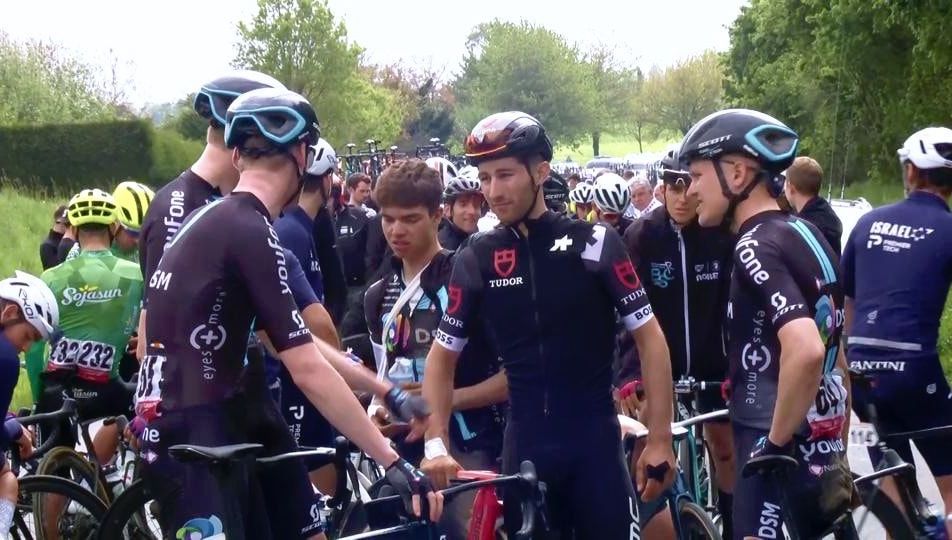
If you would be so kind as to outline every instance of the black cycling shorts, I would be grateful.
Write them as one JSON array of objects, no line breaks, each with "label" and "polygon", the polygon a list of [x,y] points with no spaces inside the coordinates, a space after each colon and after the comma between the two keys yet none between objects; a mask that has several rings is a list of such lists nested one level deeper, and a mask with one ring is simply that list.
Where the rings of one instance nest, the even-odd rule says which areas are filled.
[{"label": "black cycling shorts", "polygon": [[[289,427],[292,438],[298,446],[311,447],[328,447],[333,448],[336,432],[330,424],[295,384],[288,370],[281,365],[279,378],[280,382],[281,409],[284,418]],[[327,458],[317,457],[304,459],[308,470],[314,470],[328,463]]]},{"label": "black cycling shorts", "polygon": [[[628,540],[640,531],[638,503],[623,454],[617,416],[566,420],[540,419],[535,422],[519,422],[510,418],[506,428],[503,451],[503,474],[518,473],[522,460],[531,460],[535,465],[539,480],[546,484],[547,516],[551,531],[547,533],[538,521],[534,538],[579,538]],[[505,527],[511,539],[522,523],[518,497],[508,490],[504,494]]]},{"label": "black cycling shorts", "polygon": [[258,398],[240,394],[220,404],[194,407],[172,412],[166,411],[150,423],[143,436],[143,477],[155,494],[161,508],[159,519],[165,536],[173,538],[190,522],[201,523],[225,520],[223,496],[239,500],[244,520],[245,537],[267,540],[307,538],[322,531],[323,524],[319,512],[320,500],[313,488],[302,460],[296,458],[281,461],[276,464],[241,470],[234,476],[234,488],[223,494],[222,489],[205,464],[183,464],[170,457],[167,450],[170,446],[186,443],[209,446],[254,442],[265,445],[262,455],[273,455],[293,451],[296,447],[278,408],[265,392]]},{"label": "black cycling shorts", "polygon": [[[792,506],[790,511],[798,526],[801,538],[819,538],[848,509],[852,488],[852,482],[842,439],[811,441],[797,439],[795,446],[795,457],[800,465],[783,484],[789,488],[786,497]],[[745,427],[733,424],[735,456],[738,466],[733,501],[734,538],[739,540],[748,537],[765,538],[783,538],[780,528],[784,519],[777,482],[759,475],[743,478],[742,471],[753,447],[759,438],[766,435],[767,431]]]},{"label": "black cycling shorts", "polygon": [[[853,386],[854,409],[861,420],[868,421],[866,414],[866,404],[871,400],[875,405],[880,427],[886,434],[921,430],[952,425],[952,393],[942,370],[941,364],[937,355],[907,356],[900,358],[893,352],[881,351],[865,351],[860,355],[851,351],[849,358],[851,366],[861,367],[866,362],[890,362],[902,370],[874,374],[875,386],[870,396],[857,385]],[[944,476],[952,474],[952,437],[932,437],[927,439],[916,440],[915,444],[935,476]],[[888,443],[907,463],[914,463],[909,440],[890,439]],[[882,458],[877,448],[869,448],[870,457],[874,465]]]},{"label": "black cycling shorts", "polygon": [[[53,373],[43,373],[44,389],[37,402],[37,413],[57,412],[62,406],[64,395],[68,395],[76,401],[78,420],[82,422],[121,415],[132,418],[132,392],[117,378],[104,383],[91,382],[68,375],[61,375]],[[75,447],[77,441],[77,433],[70,429],[68,420],[64,419],[61,423],[55,446]],[[47,433],[51,432],[52,426],[46,426]]]}]

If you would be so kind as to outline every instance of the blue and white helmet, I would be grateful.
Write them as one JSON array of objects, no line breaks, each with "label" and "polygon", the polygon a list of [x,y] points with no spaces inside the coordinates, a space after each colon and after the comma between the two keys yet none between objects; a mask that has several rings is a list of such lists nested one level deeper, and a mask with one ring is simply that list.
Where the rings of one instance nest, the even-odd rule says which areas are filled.
[{"label": "blue and white helmet", "polygon": [[577,204],[587,204],[592,202],[594,197],[594,191],[592,186],[585,182],[581,182],[570,192],[569,197],[570,201]]},{"label": "blue and white helmet", "polygon": [[596,179],[593,190],[595,204],[602,212],[619,214],[623,213],[629,201],[630,197],[628,182],[618,175],[614,173],[604,173]]},{"label": "blue and white helmet", "polygon": [[316,144],[311,147],[314,154],[313,161],[307,170],[307,173],[316,176],[322,176],[337,169],[338,163],[336,152],[326,139],[320,138]]}]

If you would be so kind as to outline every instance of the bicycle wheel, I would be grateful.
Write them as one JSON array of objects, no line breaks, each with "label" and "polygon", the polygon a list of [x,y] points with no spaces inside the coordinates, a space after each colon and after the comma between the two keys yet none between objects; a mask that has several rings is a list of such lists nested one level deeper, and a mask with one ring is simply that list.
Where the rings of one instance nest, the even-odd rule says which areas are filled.
[{"label": "bicycle wheel", "polygon": [[71,448],[65,447],[56,447],[49,451],[39,462],[36,474],[41,475],[56,476],[70,480],[89,490],[105,502],[109,502],[111,498],[99,476],[97,467],[80,454]]},{"label": "bicycle wheel", "polygon": [[[14,523],[11,533],[12,538],[27,540],[61,539],[66,540],[93,540],[96,536],[102,518],[106,511],[105,504],[91,492],[75,483],[59,477],[37,475],[19,479],[19,496],[14,517]],[[42,511],[37,506],[45,506]],[[47,504],[41,504],[44,500]]]},{"label": "bicycle wheel", "polygon": [[678,504],[679,538],[683,540],[721,540],[721,535],[711,518],[703,508],[696,504],[682,499]]},{"label": "bicycle wheel", "polygon": [[141,480],[133,483],[121,494],[117,497],[102,519],[102,525],[99,540],[158,540],[162,538],[162,533],[157,517],[158,507],[146,485]]},{"label": "bicycle wheel", "polygon": [[856,486],[859,493],[861,505],[853,510],[853,519],[859,534],[864,537],[868,535],[869,531],[877,529],[877,523],[888,535],[892,540],[913,540],[917,537],[901,509],[884,493],[875,485],[867,483],[862,483]]}]

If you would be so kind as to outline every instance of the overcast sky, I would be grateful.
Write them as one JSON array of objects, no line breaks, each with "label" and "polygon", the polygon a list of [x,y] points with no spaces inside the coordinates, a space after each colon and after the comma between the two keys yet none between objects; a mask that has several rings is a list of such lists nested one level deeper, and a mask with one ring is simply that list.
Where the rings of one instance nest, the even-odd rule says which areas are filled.
[{"label": "overcast sky", "polygon": [[[627,64],[645,68],[668,65],[709,48],[724,50],[729,42],[727,28],[748,0],[583,0],[568,9],[551,0],[479,0],[471,3],[448,0],[328,0],[334,14],[345,21],[350,38],[364,47],[369,60],[383,64],[401,60],[445,69],[448,76],[458,69],[467,35],[476,24],[496,18],[515,21],[522,19],[546,26],[584,47],[602,43],[614,47]],[[229,68],[236,39],[235,23],[251,18],[256,9],[256,0],[0,0],[0,29],[17,39],[53,40],[78,57],[97,66],[109,66],[113,57],[117,60],[120,79],[127,82],[127,97],[136,105],[177,100],[192,91],[205,80]]]}]

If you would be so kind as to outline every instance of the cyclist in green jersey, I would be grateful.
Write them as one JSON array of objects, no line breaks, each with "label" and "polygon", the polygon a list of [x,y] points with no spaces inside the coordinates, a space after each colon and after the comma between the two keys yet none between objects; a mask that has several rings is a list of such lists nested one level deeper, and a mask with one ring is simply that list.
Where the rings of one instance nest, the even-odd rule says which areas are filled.
[{"label": "cyclist in green jersey", "polygon": [[[145,214],[154,196],[154,192],[146,185],[131,181],[124,181],[117,186],[112,195],[117,208],[118,225],[111,248],[113,254],[122,259],[138,264],[139,260],[138,244],[140,232]],[[71,260],[80,254],[80,245],[71,238],[66,238],[63,242],[69,243],[68,252],[64,260]],[[71,236],[75,239],[75,231]]]},{"label": "cyclist in green jersey", "polygon": [[[136,326],[142,295],[142,278],[138,265],[117,257],[110,249],[116,231],[117,207],[112,196],[98,189],[82,190],[70,200],[67,212],[71,225],[76,227],[81,248],[79,256],[44,272],[40,277],[51,289],[58,302],[62,337],[50,353],[41,376],[41,391],[37,406],[40,412],[54,411],[60,407],[64,391],[77,400],[80,421],[128,413],[131,405],[131,394],[118,376],[120,361]],[[93,442],[99,462],[106,463],[115,451],[117,436],[114,425],[100,429]],[[62,431],[60,445],[75,446],[75,435],[67,429]]]}]

